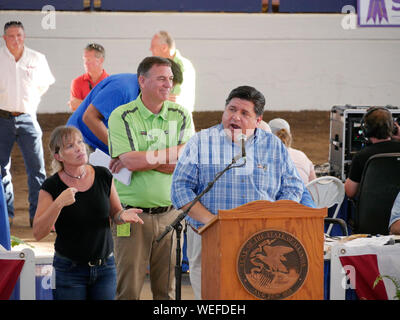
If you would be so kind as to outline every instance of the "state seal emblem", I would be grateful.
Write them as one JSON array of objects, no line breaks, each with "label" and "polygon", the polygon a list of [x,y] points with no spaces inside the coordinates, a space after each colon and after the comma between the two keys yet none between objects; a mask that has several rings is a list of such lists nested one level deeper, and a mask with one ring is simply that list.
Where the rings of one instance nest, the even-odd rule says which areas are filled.
[{"label": "state seal emblem", "polygon": [[245,289],[251,294],[257,298],[266,300],[273,299],[284,299],[294,294],[302,285],[306,278],[308,270],[308,258],[305,249],[299,240],[291,234],[280,230],[264,230],[251,236],[242,246],[238,253],[237,262],[237,273],[240,280]]}]

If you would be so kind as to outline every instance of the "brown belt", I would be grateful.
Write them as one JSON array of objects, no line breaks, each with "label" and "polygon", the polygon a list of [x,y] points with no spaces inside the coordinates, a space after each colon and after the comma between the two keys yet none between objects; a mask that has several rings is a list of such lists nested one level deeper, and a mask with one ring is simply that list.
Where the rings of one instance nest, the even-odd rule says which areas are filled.
[{"label": "brown belt", "polygon": [[3,118],[8,119],[12,117],[16,117],[21,115],[25,113],[19,112],[8,112],[10,111],[2,110],[0,108],[0,117]]}]

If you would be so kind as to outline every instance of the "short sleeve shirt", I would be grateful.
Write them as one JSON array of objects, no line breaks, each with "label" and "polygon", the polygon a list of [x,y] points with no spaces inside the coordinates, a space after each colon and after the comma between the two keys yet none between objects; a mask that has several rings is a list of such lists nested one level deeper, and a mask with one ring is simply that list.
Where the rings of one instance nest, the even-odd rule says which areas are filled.
[{"label": "short sleeve shirt", "polygon": [[[113,244],[109,221],[110,211],[110,195],[112,183],[112,176],[108,169],[103,167],[94,166],[95,174],[94,184],[86,191],[76,193],[75,197],[76,201],[71,205],[63,207],[55,224],[57,232],[57,237],[55,243],[55,251],[73,260],[81,262],[86,262],[95,259],[107,257],[113,250]],[[58,172],[52,176],[46,179],[41,188],[46,191],[55,199],[68,187],[60,178]]]},{"label": "short sleeve shirt", "polygon": [[104,118],[103,122],[108,129],[108,120],[112,111],[119,106],[127,103],[136,99],[140,91],[140,90],[136,74],[124,73],[112,75],[106,78],[93,88],[89,94],[68,120],[67,125],[74,126],[78,128],[82,133],[85,143],[95,149],[97,148],[108,154],[108,146],[98,139],[87,126],[83,121],[83,115],[91,103],[100,113]]},{"label": "short sleeve shirt", "polygon": [[349,179],[355,182],[360,183],[361,181],[363,170],[368,159],[372,156],[376,154],[385,153],[393,153],[400,152],[400,142],[395,141],[391,140],[372,144],[364,148],[358,153],[353,157],[349,174]]},{"label": "short sleeve shirt", "polygon": [[44,55],[25,46],[21,58],[16,62],[14,57],[10,52],[6,46],[0,47],[0,108],[7,111],[29,113],[35,115],[43,93],[43,88],[46,88],[55,82],[54,77],[51,72],[45,56]]},{"label": "short sleeve shirt", "polygon": [[89,74],[87,73],[84,74],[72,80],[71,85],[71,97],[74,97],[78,99],[83,100],[96,85],[110,75],[104,70],[103,71],[103,72],[99,79],[96,83],[93,82]]},{"label": "short sleeve shirt", "polygon": [[[169,101],[165,101],[159,114],[153,114],[144,106],[140,95],[136,100],[121,106],[114,110],[109,119],[109,148],[111,157],[117,157],[122,154],[132,151],[162,150],[167,148],[185,143],[193,135],[193,128],[191,118],[187,110],[175,103]],[[116,187],[122,203],[129,205],[147,208],[154,207],[167,206],[171,205],[170,194],[170,190],[172,179],[172,175],[159,172],[155,170],[148,170],[146,171],[137,171],[132,173],[131,184],[127,186],[116,181]]]}]

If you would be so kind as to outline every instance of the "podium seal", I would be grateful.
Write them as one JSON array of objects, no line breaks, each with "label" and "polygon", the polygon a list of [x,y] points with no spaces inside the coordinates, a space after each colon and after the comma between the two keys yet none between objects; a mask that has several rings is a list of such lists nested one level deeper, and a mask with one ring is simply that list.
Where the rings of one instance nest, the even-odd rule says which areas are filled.
[{"label": "podium seal", "polygon": [[308,258],[305,249],[299,240],[291,234],[280,230],[272,230],[268,229],[254,234],[244,243],[238,253],[237,262],[237,272],[239,279],[246,290],[255,297],[263,300],[284,299],[294,294],[303,284],[306,278],[308,271]]}]

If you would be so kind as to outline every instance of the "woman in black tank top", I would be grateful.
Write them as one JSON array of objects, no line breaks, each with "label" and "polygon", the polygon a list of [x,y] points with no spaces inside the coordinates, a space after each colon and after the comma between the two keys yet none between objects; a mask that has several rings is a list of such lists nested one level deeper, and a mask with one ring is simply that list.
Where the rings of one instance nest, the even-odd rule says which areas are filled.
[{"label": "woman in black tank top", "polygon": [[74,127],[56,127],[51,136],[49,146],[54,159],[53,166],[55,173],[44,182],[39,195],[38,204],[33,224],[33,234],[38,241],[48,235],[54,225],[57,233],[53,264],[56,276],[54,295],[54,299],[114,299],[116,288],[116,273],[113,252],[113,244],[110,226],[110,218],[117,224],[130,223],[144,223],[138,215],[142,210],[134,208],[125,211],[121,205],[114,184],[112,175],[106,167],[89,166],[86,146],[79,130]]}]

